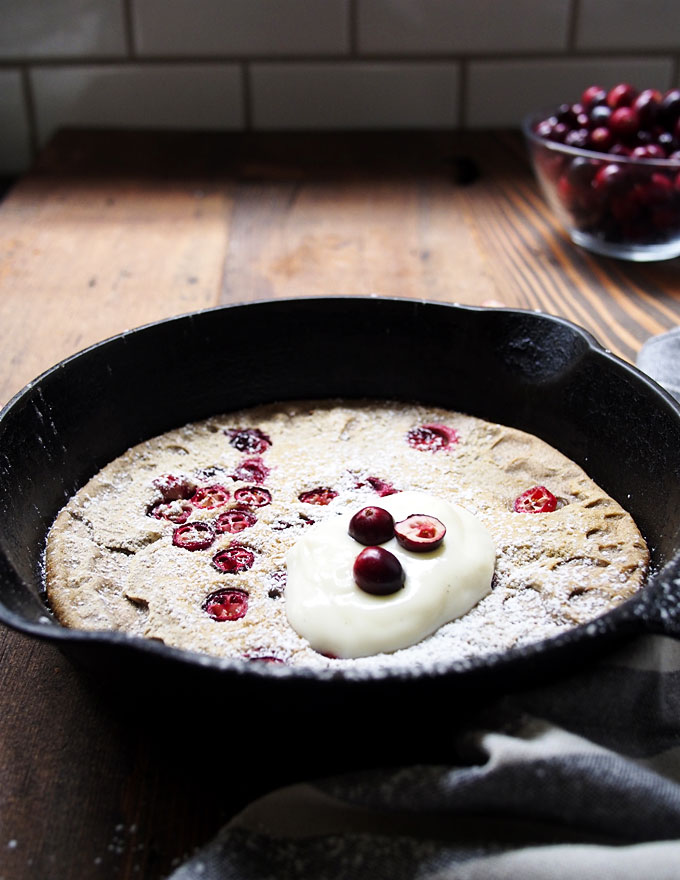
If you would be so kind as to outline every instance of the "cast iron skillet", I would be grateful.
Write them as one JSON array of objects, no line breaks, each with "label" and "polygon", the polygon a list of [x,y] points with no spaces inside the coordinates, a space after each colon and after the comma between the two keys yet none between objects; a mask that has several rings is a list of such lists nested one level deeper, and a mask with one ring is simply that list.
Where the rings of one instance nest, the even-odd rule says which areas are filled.
[{"label": "cast iron skillet", "polygon": [[[335,297],[261,302],[214,309],[167,320],[129,331],[92,347],[55,366],[24,389],[0,412],[0,620],[22,632],[56,643],[67,655],[115,681],[152,681],[214,689],[228,686],[231,700],[240,692],[269,705],[354,698],[374,707],[405,699],[427,701],[444,693],[508,687],[574,667],[620,639],[645,630],[680,637],[680,406],[651,380],[601,348],[588,333],[566,321],[526,311],[481,309],[402,299]],[[655,575],[636,597],[593,623],[534,645],[415,676],[393,674],[383,679],[296,670],[278,666],[219,660],[178,651],[154,641],[62,628],[41,601],[41,557],[47,530],[61,506],[93,473],[133,444],[187,422],[250,405],[283,399],[371,397],[415,401],[458,410],[535,433],[583,466],[596,481],[632,513],[651,548]]]}]

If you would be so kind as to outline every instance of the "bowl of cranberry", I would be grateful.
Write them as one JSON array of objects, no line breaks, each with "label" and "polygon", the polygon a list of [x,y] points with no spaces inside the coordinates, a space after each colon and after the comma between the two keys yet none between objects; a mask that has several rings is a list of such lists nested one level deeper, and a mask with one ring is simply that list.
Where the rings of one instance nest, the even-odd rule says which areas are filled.
[{"label": "bowl of cranberry", "polygon": [[629,84],[621,83],[608,90],[595,85],[587,88],[578,102],[562,104],[552,112],[535,114],[525,120],[523,127],[535,172],[547,201],[575,243],[599,254],[634,261],[664,260],[680,256],[680,88],[664,92],[654,89],[638,90]]}]

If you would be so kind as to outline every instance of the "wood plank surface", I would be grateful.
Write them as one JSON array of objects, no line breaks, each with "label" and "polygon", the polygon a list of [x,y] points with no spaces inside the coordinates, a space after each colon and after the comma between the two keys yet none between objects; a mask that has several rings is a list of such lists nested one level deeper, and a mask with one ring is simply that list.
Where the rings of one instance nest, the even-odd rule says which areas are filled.
[{"label": "wood plank surface", "polygon": [[[264,298],[348,294],[396,296],[479,305],[491,300],[563,316],[586,327],[607,348],[632,361],[643,340],[680,322],[680,260],[638,265],[594,256],[571,244],[544,203],[528,165],[523,145],[516,133],[439,133],[258,136],[76,131],[60,133],[0,206],[0,344],[4,353],[0,397],[4,402],[44,369],[86,346],[125,329],[191,310]],[[113,701],[51,647],[2,628],[0,635],[0,879],[5,880],[162,877],[194,848],[209,839],[229,815],[269,785],[295,778],[296,767],[273,763],[266,774],[229,774],[227,782],[206,771],[206,743],[190,723],[164,729]]]}]

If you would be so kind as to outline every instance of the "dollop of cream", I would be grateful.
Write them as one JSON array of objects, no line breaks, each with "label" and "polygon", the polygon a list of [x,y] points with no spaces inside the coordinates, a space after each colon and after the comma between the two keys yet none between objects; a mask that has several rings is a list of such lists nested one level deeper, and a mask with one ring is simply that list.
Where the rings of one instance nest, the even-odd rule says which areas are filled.
[{"label": "dollop of cream", "polygon": [[391,652],[417,643],[446,623],[466,613],[490,591],[496,556],[493,540],[484,525],[464,508],[424,492],[406,491],[379,499],[376,505],[388,510],[397,522],[412,514],[429,514],[442,521],[448,530],[440,547],[430,552],[414,552],[402,548],[394,537],[381,545],[398,557],[405,572],[405,585],[400,591],[387,596],[375,596],[362,591],[353,579],[353,562],[364,547],[348,534],[349,521],[359,507],[346,514],[333,516],[311,527],[287,554],[286,611],[290,624],[315,650],[341,658],[355,658],[383,652]]}]

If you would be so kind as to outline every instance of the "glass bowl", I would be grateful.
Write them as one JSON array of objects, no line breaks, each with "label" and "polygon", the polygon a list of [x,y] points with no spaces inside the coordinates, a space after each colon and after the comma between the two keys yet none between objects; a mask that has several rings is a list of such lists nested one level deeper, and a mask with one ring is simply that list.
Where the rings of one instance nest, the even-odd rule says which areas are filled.
[{"label": "glass bowl", "polygon": [[639,261],[663,260],[680,256],[680,161],[666,159],[635,158],[596,152],[551,141],[539,136],[534,129],[539,122],[549,116],[550,112],[528,116],[522,125],[535,173],[547,201],[575,243],[595,253],[626,260]]}]

